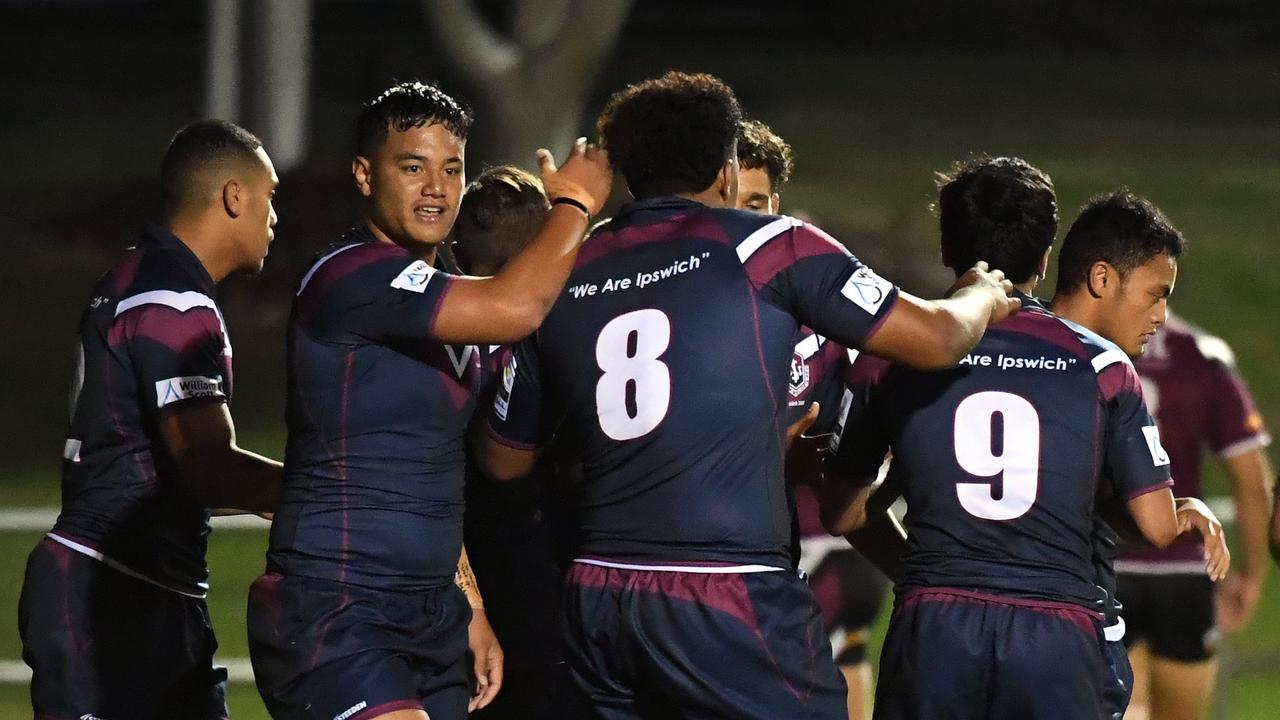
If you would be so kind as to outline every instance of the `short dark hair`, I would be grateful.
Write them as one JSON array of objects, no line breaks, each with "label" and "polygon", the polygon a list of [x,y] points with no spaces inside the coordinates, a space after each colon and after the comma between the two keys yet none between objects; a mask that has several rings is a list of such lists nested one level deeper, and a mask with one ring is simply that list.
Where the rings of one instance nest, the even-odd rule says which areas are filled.
[{"label": "short dark hair", "polygon": [[770,190],[776,192],[789,180],[794,168],[793,149],[784,140],[761,121],[750,119],[740,121],[737,139],[737,155],[741,169],[758,169],[763,168],[770,181]]},{"label": "short dark hair", "polygon": [[223,120],[210,119],[194,122],[180,129],[172,138],[161,164],[162,211],[167,218],[180,208],[191,206],[208,196],[211,177],[209,171],[223,168],[230,164],[239,163],[249,166],[260,162],[256,152],[263,144],[256,136],[239,126]]},{"label": "short dark hair", "polygon": [[464,272],[479,275],[492,275],[530,241],[542,226],[549,208],[549,204],[540,180],[530,173],[513,166],[497,166],[484,169],[467,187],[460,204],[457,218],[453,227],[455,256]]},{"label": "short dark hair", "polygon": [[387,140],[391,128],[401,132],[427,124],[441,124],[459,139],[465,140],[473,122],[470,107],[447,94],[434,84],[418,82],[406,82],[393,85],[378,96],[364,105],[357,122],[357,154],[364,156]]},{"label": "short dark hair", "polygon": [[1054,186],[1047,174],[1017,157],[982,157],[956,163],[948,172],[936,174],[939,189],[938,210],[943,258],[958,274],[984,259],[993,269],[1000,268],[1013,283],[1022,283],[1031,279],[1056,236],[1058,219]]},{"label": "short dark hair", "polygon": [[1058,260],[1057,292],[1071,292],[1085,284],[1093,263],[1104,261],[1117,269],[1123,281],[1130,272],[1162,254],[1176,259],[1187,250],[1187,241],[1163,213],[1147,199],[1122,187],[1112,192],[1096,196],[1085,205],[1064,238]]},{"label": "short dark hair", "polygon": [[597,121],[597,129],[612,164],[620,170],[634,196],[638,199],[668,194],[699,192],[710,188],[724,163],[734,158],[734,148],[742,113],[732,88],[710,74],[688,73],[671,70],[661,77],[630,85],[611,96]]}]

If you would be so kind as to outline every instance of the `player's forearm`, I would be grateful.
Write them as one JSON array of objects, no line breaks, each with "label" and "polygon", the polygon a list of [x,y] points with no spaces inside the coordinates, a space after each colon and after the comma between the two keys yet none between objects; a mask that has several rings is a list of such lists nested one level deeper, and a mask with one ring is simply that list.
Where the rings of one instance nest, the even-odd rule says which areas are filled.
[{"label": "player's forearm", "polygon": [[194,486],[206,507],[237,510],[253,513],[272,513],[278,508],[282,478],[282,464],[252,452],[232,446],[214,457],[192,460],[182,471],[190,484]]},{"label": "player's forearm", "polygon": [[437,318],[435,331],[438,338],[446,342],[491,343],[512,343],[530,335],[537,329],[558,298],[571,271],[588,224],[588,215],[570,205],[560,204],[550,210],[542,228],[528,246],[508,262],[497,275],[481,280],[459,280],[451,289]]},{"label": "player's forearm", "polygon": [[1163,549],[1169,546],[1179,534],[1179,526],[1174,499],[1171,490],[1165,488],[1160,490],[1145,493],[1127,501],[1126,506],[1142,538],[1148,543],[1158,549]]},{"label": "player's forearm", "polygon": [[1272,471],[1264,449],[1258,448],[1223,460],[1234,482],[1236,507],[1236,526],[1238,530],[1238,546],[1241,556],[1240,573],[1259,580],[1264,577],[1267,569],[1268,531],[1269,515],[1272,503],[1270,482]]},{"label": "player's forearm", "polygon": [[989,292],[975,287],[965,287],[949,298],[933,301],[939,311],[935,315],[934,342],[936,367],[949,367],[963,359],[981,340],[996,304],[996,297]]},{"label": "player's forearm", "polygon": [[895,577],[899,560],[906,546],[906,534],[891,511],[885,511],[874,518],[859,530],[845,535],[849,543],[890,579]]},{"label": "player's forearm", "polygon": [[459,560],[455,577],[455,583],[463,592],[466,596],[470,607],[474,610],[484,608],[483,598],[480,593],[465,547],[463,547]]}]

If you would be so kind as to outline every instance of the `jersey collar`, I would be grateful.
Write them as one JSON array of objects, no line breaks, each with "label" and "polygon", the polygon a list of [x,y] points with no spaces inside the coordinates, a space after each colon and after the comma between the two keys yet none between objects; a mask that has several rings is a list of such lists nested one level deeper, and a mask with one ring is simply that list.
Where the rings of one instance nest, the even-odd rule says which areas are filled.
[{"label": "jersey collar", "polygon": [[216,289],[216,284],[204,266],[188,246],[168,229],[158,224],[150,223],[143,228],[139,245],[143,247],[155,248],[172,254],[183,268],[196,280],[197,286],[212,297]]}]

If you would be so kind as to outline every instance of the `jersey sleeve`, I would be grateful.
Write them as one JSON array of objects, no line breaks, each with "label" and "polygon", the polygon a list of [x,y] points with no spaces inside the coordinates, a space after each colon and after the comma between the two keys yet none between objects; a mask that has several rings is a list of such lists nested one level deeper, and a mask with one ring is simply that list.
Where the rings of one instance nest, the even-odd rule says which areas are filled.
[{"label": "jersey sleeve", "polygon": [[1105,367],[1098,373],[1105,414],[1103,460],[1105,472],[1112,480],[1116,494],[1127,501],[1141,495],[1172,486],[1169,457],[1161,444],[1158,428],[1143,401],[1140,381],[1134,367],[1126,362],[1116,362]]},{"label": "jersey sleeve", "polygon": [[[776,234],[760,239],[760,235],[749,236],[739,248],[739,256],[753,282],[761,291],[766,301],[790,313],[803,324],[847,347],[860,348],[886,318],[899,297],[899,288],[877,275],[821,229],[786,217],[774,222],[791,221],[785,226],[778,225]],[[776,225],[772,223],[757,233],[764,233]]]},{"label": "jersey sleeve", "polygon": [[407,261],[403,258],[380,260],[361,272],[360,284],[355,287],[348,286],[355,297],[351,315],[352,331],[371,342],[392,345],[417,342],[434,338],[436,321],[449,287],[457,278],[420,260]]},{"label": "jersey sleeve", "polygon": [[515,346],[502,369],[500,385],[495,396],[488,423],[489,434],[500,443],[518,449],[531,450],[543,445],[552,424],[547,420],[548,408],[545,402],[538,356],[534,338],[528,338]]},{"label": "jersey sleeve", "polygon": [[166,413],[195,401],[227,402],[231,355],[220,316],[209,299],[207,304],[181,309],[160,303],[141,305],[117,316],[111,333],[123,333],[128,339],[129,353],[133,360],[139,390],[147,406],[154,411]]},{"label": "jersey sleeve", "polygon": [[865,486],[873,483],[890,447],[890,441],[886,425],[880,411],[883,402],[884,378],[890,366],[885,360],[868,355],[860,355],[846,369],[844,377],[844,391],[826,465],[828,475],[844,483]]},{"label": "jersey sleeve", "polygon": [[1260,414],[1241,376],[1233,369],[1224,363],[1213,361],[1210,366],[1210,371],[1204,381],[1211,387],[1205,395],[1213,401],[1208,409],[1207,432],[1210,447],[1218,455],[1225,458],[1244,452],[1269,445],[1270,438]]}]

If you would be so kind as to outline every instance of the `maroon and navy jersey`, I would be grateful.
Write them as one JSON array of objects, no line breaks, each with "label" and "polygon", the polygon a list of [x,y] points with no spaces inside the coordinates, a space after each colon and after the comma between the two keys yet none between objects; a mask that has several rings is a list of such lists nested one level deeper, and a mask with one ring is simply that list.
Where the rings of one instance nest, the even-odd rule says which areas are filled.
[{"label": "maroon and navy jersey", "polygon": [[[1175,495],[1201,497],[1202,453],[1206,448],[1221,459],[1269,445],[1271,439],[1246,385],[1234,367],[1234,355],[1225,342],[1170,314],[1167,322],[1152,339],[1143,355],[1136,363],[1147,403],[1154,415],[1170,459]],[[1198,535],[1188,533],[1164,550],[1124,548],[1116,568],[1122,572],[1204,573],[1203,544]]]},{"label": "maroon and navy jersey", "polygon": [[376,241],[363,229],[353,231],[314,263],[302,279],[294,301],[288,332],[288,437],[281,505],[273,521],[268,562],[278,572],[385,589],[430,588],[452,582],[461,550],[465,428],[483,380],[485,347],[445,345],[433,337],[434,322],[454,277],[437,270],[395,245]]},{"label": "maroon and navy jersey", "polygon": [[788,402],[788,368],[801,324],[846,346],[860,346],[879,326],[897,300],[898,292],[819,229],[788,217],[764,216],[668,197],[631,203],[585,242],[567,287],[539,331],[516,348],[489,421],[496,440],[521,449],[540,446],[558,429],[582,445],[584,482],[579,510],[579,555],[645,562],[701,562],[787,566],[790,525],[782,469]]},{"label": "maroon and navy jersey", "polygon": [[61,511],[50,538],[136,577],[188,595],[203,596],[207,589],[206,551],[209,514],[201,502],[180,482],[175,465],[159,433],[159,422],[166,414],[199,402],[227,403],[231,396],[232,350],[215,296],[215,284],[201,263],[183,242],[160,226],[147,226],[138,244],[98,281],[80,323],[78,375],[72,393],[72,417],[64,451]]},{"label": "maroon and navy jersey", "polygon": [[841,476],[873,480],[887,450],[894,452],[886,486],[905,495],[908,541],[896,581],[898,592],[921,587],[952,587],[1030,599],[1073,602],[1100,611],[1103,595],[1097,584],[1092,541],[1095,499],[1104,478],[1125,499],[1170,486],[1168,459],[1160,445],[1158,432],[1144,405],[1138,377],[1128,358],[1113,343],[1054,315],[1025,295],[1022,311],[989,329],[975,349],[953,369],[928,374],[861,355],[852,367],[850,405],[834,461]]}]

